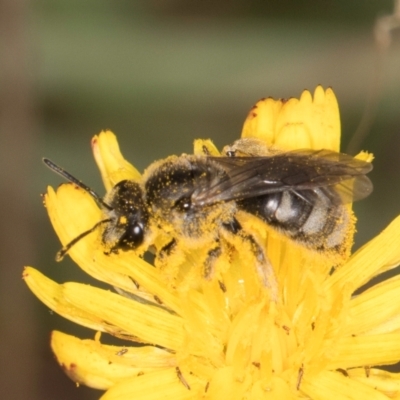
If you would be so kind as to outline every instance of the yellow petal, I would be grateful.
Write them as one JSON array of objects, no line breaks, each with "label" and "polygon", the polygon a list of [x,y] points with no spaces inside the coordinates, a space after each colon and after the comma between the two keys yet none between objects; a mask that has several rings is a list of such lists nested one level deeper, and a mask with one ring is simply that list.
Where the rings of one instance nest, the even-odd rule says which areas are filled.
[{"label": "yellow petal", "polygon": [[244,123],[241,136],[242,138],[251,137],[258,138],[270,145],[274,144],[276,140],[275,128],[277,117],[282,107],[283,102],[280,100],[275,100],[271,98],[265,98],[267,99],[262,99],[253,106],[248,115]]},{"label": "yellow petal", "polygon": [[[82,189],[72,184],[62,184],[55,193],[53,188],[49,187],[44,198],[44,202],[48,212],[52,224],[63,245],[66,245],[69,241],[73,239],[83,232],[92,228],[95,224],[101,220],[103,216],[92,196]],[[97,230],[81,240],[71,249],[75,250],[78,249],[82,251],[88,250],[89,243],[87,239],[93,236],[98,236],[99,232]]]},{"label": "yellow petal", "polygon": [[[261,398],[267,400],[279,400],[283,399],[288,400],[294,400],[298,399],[298,395],[291,390],[290,389],[287,382],[283,379],[277,376],[272,378],[271,382],[267,385],[261,380],[257,382],[253,387],[252,394],[253,395],[252,399],[256,400]],[[255,392],[254,388],[258,388],[256,387],[259,386],[257,392]]]},{"label": "yellow petal", "polygon": [[400,399],[400,373],[392,373],[379,369],[373,368],[369,369],[361,368],[356,369],[352,369],[347,371],[349,376],[353,379],[371,387],[386,395],[388,398],[397,400]]},{"label": "yellow petal", "polygon": [[92,148],[96,162],[101,173],[104,185],[108,191],[118,183],[123,180],[136,180],[140,179],[140,174],[130,163],[125,160],[120,151],[118,143],[114,134],[110,131],[104,131],[92,139]]},{"label": "yellow petal", "polygon": [[400,217],[397,217],[385,230],[356,252],[343,267],[333,273],[331,277],[326,280],[324,291],[330,292],[330,290],[342,290],[345,282],[346,288],[350,294],[374,277],[380,273],[391,269],[400,264]]},{"label": "yellow petal", "polygon": [[176,368],[168,368],[147,373],[125,380],[109,389],[101,398],[101,400],[125,400],[129,399],[146,400],[157,400],[161,399],[170,400],[182,400],[197,399],[201,398],[201,394],[205,389],[192,381],[192,378],[189,374],[183,377],[189,385],[190,390],[183,384],[178,375]]},{"label": "yellow petal", "polygon": [[218,369],[213,376],[204,399],[210,400],[227,399],[238,400],[243,398],[245,392],[250,389],[251,381],[246,381],[240,380],[235,379],[234,372],[234,368],[230,366]]},{"label": "yellow petal", "polygon": [[147,372],[163,366],[173,365],[173,359],[171,354],[161,349],[149,346],[139,347],[124,347],[105,345],[95,340],[83,340],[54,330],[51,337],[51,347],[57,358],[58,363],[62,366],[64,370],[71,379],[76,382],[94,388],[105,390],[111,386],[123,380],[141,373]]},{"label": "yellow petal", "polygon": [[309,379],[304,379],[300,386],[301,391],[311,399],[320,400],[388,400],[388,398],[383,394],[371,387],[348,377],[339,372],[324,371],[308,380]]},{"label": "yellow petal", "polygon": [[159,307],[143,304],[115,293],[87,285],[72,282],[68,282],[63,285],[63,295],[70,304],[97,318],[103,319],[105,328],[109,325],[108,331],[115,335],[119,335],[118,328],[121,332],[121,337],[129,334],[128,338],[134,339],[136,337],[138,341],[161,346],[170,349],[177,350],[182,344],[184,335],[181,318]]},{"label": "yellow petal", "polygon": [[344,335],[357,335],[363,333],[371,334],[382,333],[398,330],[400,330],[400,314],[400,302],[392,300],[397,297],[400,292],[400,276],[396,276],[372,287],[360,295],[350,301],[349,316],[349,321],[343,332]]},{"label": "yellow petal", "polygon": [[365,335],[353,336],[341,338],[334,348],[335,356],[328,365],[328,369],[347,368],[375,365],[390,365],[396,363],[400,358],[400,332],[392,333],[372,335]]},{"label": "yellow petal", "polygon": [[26,267],[24,271],[23,278],[32,292],[46,305],[60,315],[78,324],[94,330],[104,331],[104,324],[103,320],[95,317],[91,314],[87,313],[78,307],[75,307],[66,301],[63,295],[62,286],[51,280],[32,267]]},{"label": "yellow petal", "polygon": [[203,358],[214,365],[223,365],[225,357],[224,349],[226,333],[230,324],[229,316],[226,315],[224,307],[219,307],[215,310],[212,306],[217,303],[212,302],[211,291],[207,291],[207,295],[201,294],[193,290],[182,292],[181,298],[182,306],[182,318],[185,322],[186,341],[184,346],[181,350],[183,354],[189,354],[198,356]]},{"label": "yellow petal", "polygon": [[83,326],[129,339],[162,346],[171,349],[176,349],[183,344],[183,336],[182,323],[181,318],[159,307],[141,303],[112,292],[82,284],[70,282],[63,284],[58,284],[43,275],[33,268],[27,267],[24,273],[24,278],[29,287],[40,300],[50,308],[62,316]]}]

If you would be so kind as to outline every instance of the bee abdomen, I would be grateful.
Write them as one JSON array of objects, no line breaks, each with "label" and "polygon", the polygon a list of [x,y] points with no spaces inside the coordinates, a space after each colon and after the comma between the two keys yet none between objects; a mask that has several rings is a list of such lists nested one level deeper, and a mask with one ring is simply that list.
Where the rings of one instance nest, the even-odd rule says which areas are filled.
[{"label": "bee abdomen", "polygon": [[241,208],[246,211],[255,215],[294,240],[299,242],[308,247],[318,250],[322,250],[339,248],[343,241],[346,235],[346,231],[345,227],[348,226],[349,216],[346,208],[339,204],[335,204],[335,200],[332,196],[332,193],[319,189],[312,190],[300,191],[286,191],[274,193],[250,199],[241,200],[240,204]]}]

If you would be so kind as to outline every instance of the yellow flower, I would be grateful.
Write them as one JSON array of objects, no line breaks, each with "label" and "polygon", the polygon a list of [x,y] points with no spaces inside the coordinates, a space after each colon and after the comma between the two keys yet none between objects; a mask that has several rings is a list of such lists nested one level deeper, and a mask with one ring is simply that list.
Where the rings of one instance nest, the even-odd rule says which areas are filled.
[{"label": "yellow flower", "polygon": [[[53,331],[51,345],[59,363],[75,382],[104,390],[103,400],[126,399],[324,399],[400,399],[400,376],[375,367],[400,361],[400,302],[396,300],[400,289],[400,277],[391,278],[355,296],[354,292],[375,276],[400,264],[400,218],[395,219],[382,233],[351,256],[337,260],[310,252],[269,231],[257,218],[246,217],[240,221],[264,243],[273,266],[277,284],[277,296],[272,300],[268,289],[262,286],[253,265],[255,258],[239,237],[229,257],[223,254],[219,261],[219,279],[202,279],[196,272],[197,254],[179,260],[171,258],[170,263],[179,263],[179,270],[170,265],[165,269],[153,267],[131,252],[104,255],[98,229],[80,240],[68,253],[81,268],[93,277],[110,285],[109,291],[73,282],[58,284],[31,267],[25,269],[24,278],[30,288],[41,301],[61,315],[96,332],[94,339],[81,339]],[[244,125],[243,136],[260,138],[267,143],[284,149],[309,148],[339,150],[340,129],[338,107],[333,91],[317,87],[313,99],[309,92],[304,92],[299,100],[261,100],[250,113]],[[49,187],[45,200],[52,224],[64,245],[99,221],[103,215],[90,194],[67,183],[55,190]],[[138,173],[122,156],[112,132],[104,132],[92,140],[95,156],[107,190],[123,179],[141,179]],[[127,340],[125,346],[112,346],[101,343],[101,332]],[[219,154],[210,141],[195,141],[195,152],[200,153],[205,146],[211,154]],[[343,264],[332,272],[332,264]]]}]

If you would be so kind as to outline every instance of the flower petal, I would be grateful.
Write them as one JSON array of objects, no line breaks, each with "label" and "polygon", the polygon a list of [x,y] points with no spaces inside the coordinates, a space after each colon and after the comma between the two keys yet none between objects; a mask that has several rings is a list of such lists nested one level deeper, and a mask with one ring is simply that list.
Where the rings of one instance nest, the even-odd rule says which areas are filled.
[{"label": "flower petal", "polygon": [[177,372],[176,368],[168,368],[147,373],[125,380],[109,389],[101,398],[101,400],[124,400],[128,399],[153,400],[165,399],[166,400],[182,400],[197,399],[201,398],[200,392],[204,392],[204,388],[193,382],[190,375],[182,377],[189,383],[190,390],[183,384]]},{"label": "flower petal", "polygon": [[182,323],[182,319],[157,306],[150,306],[122,296],[115,293],[87,285],[72,282],[68,282],[63,285],[63,295],[68,302],[77,308],[81,308],[85,312],[104,321],[105,330],[117,336],[119,332],[115,330],[114,326],[119,328],[121,336],[137,340],[146,343],[158,345],[165,348],[176,350],[182,345],[184,336]]},{"label": "flower petal", "polygon": [[358,381],[351,379],[339,372],[324,371],[309,380],[305,378],[301,384],[300,389],[305,394],[314,400],[382,400],[389,400],[386,396],[373,388]]},{"label": "flower petal", "polygon": [[118,143],[114,134],[110,131],[104,131],[92,139],[92,148],[96,162],[103,178],[103,182],[107,190],[108,191],[118,183],[123,180],[136,180],[140,179],[140,174],[130,163],[125,160],[120,151]]},{"label": "flower petal", "polygon": [[33,268],[27,267],[24,273],[24,279],[30,288],[40,300],[53,310],[64,317],[83,326],[129,339],[157,345],[175,350],[182,345],[184,335],[181,318],[160,307],[141,303],[112,292],[82,284],[71,282],[63,284],[58,284],[43,275]]},{"label": "flower petal", "polygon": [[400,330],[400,302],[392,300],[398,297],[400,290],[400,276],[396,276],[372,287],[366,291],[354,298],[350,301],[349,316],[349,320],[343,332],[344,335],[357,335],[363,333],[373,334],[391,332],[396,330]]},{"label": "flower petal", "polygon": [[51,337],[51,347],[57,358],[58,363],[62,366],[67,375],[74,381],[88,386],[94,388],[105,390],[124,379],[161,367],[172,366],[174,361],[172,354],[156,347],[149,346],[139,347],[120,347],[101,344],[98,340],[83,340],[54,330]]},{"label": "flower petal", "polygon": [[328,369],[347,368],[376,365],[389,365],[394,364],[400,360],[400,332],[374,335],[364,335],[345,337],[340,339],[333,350],[336,354],[328,364]]},{"label": "flower petal", "polygon": [[373,368],[369,369],[361,368],[356,369],[351,369],[347,371],[348,375],[353,379],[363,383],[385,394],[388,398],[393,399],[400,399],[400,373],[392,373],[379,369]]},{"label": "flower petal", "polygon": [[276,140],[275,127],[277,117],[282,108],[283,102],[280,100],[275,100],[271,98],[265,98],[267,99],[262,99],[255,104],[250,111],[244,123],[242,130],[241,138],[252,137],[261,139],[270,145],[274,144]]},{"label": "flower petal", "polygon": [[343,290],[343,283],[346,283],[346,289],[350,294],[374,277],[380,273],[391,269],[400,264],[400,215],[380,234],[356,252],[343,267],[338,269],[324,284],[325,286],[324,291],[337,290]]},{"label": "flower petal", "polygon": [[238,400],[243,398],[246,391],[250,390],[251,381],[247,380],[241,380],[235,379],[234,368],[231,366],[226,366],[215,371],[215,372],[209,385],[205,398],[209,400],[227,399]]},{"label": "flower petal", "polygon": [[104,323],[102,319],[95,318],[94,316],[85,312],[78,307],[75,307],[68,303],[65,299],[62,292],[62,286],[48,278],[35,269],[27,266],[24,271],[23,278],[32,292],[46,305],[60,315],[82,326],[95,330],[104,331]]},{"label": "flower petal", "polygon": [[[47,209],[52,224],[63,245],[65,245],[80,234],[92,228],[95,224],[101,220],[102,214],[95,201],[90,194],[75,185],[67,183],[60,186],[55,193],[53,188],[49,187],[44,197],[44,203]],[[91,250],[87,239],[92,236],[96,236],[97,231],[88,235],[74,245],[71,250],[89,251]]]}]

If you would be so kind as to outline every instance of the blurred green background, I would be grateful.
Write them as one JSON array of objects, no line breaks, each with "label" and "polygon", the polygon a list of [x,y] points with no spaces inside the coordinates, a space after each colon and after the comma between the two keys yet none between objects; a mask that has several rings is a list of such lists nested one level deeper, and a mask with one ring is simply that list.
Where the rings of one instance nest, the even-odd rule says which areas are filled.
[{"label": "blurred green background", "polygon": [[[392,0],[305,0],[231,0],[135,0],[128,1],[98,0],[3,0],[0,4],[0,178],[1,182],[0,303],[1,370],[0,386],[3,399],[97,399],[101,392],[81,387],[77,389],[57,365],[49,349],[49,331],[56,329],[86,337],[93,337],[93,333],[79,328],[50,312],[29,291],[21,279],[23,265],[33,265],[56,280],[88,280],[68,258],[58,265],[53,257],[60,246],[51,228],[39,196],[48,184],[57,185],[63,180],[42,166],[41,157],[48,156],[99,192],[104,193],[90,150],[90,138],[103,129],[111,129],[117,134],[125,157],[141,169],[158,158],[191,151],[194,138],[211,138],[219,147],[237,139],[249,108],[261,97],[298,97],[304,88],[313,91],[316,85],[333,86],[341,108],[344,151],[360,121],[374,76],[374,63],[377,53],[374,46],[373,27],[376,17],[392,12]],[[385,58],[379,106],[369,135],[361,146],[375,154],[374,170],[371,174],[375,187],[373,195],[354,206],[359,219],[356,247],[366,242],[384,228],[400,212],[400,34],[396,33]]]}]

